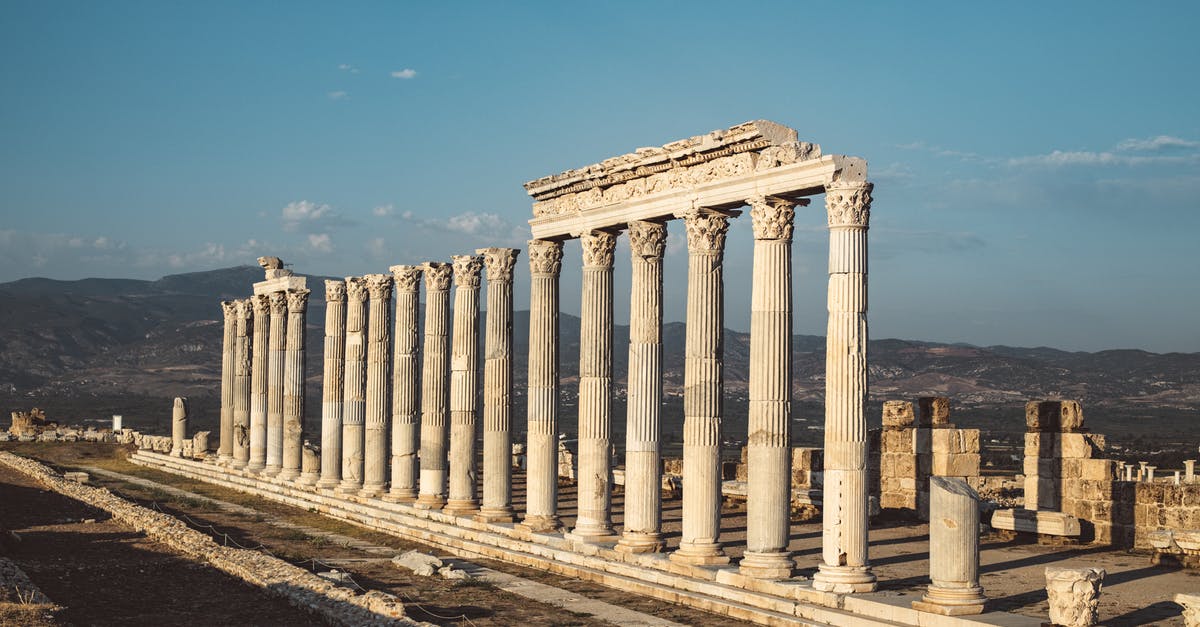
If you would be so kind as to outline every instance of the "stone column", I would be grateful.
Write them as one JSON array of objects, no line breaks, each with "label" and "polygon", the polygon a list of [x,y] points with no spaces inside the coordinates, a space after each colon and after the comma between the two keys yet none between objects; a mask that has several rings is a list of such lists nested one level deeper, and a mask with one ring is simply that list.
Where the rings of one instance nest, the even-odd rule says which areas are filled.
[{"label": "stone column", "polygon": [[1196,460],[1184,460],[1185,470],[1185,481],[1188,483],[1192,483],[1195,478],[1195,466]]},{"label": "stone column", "polygon": [[869,507],[867,459],[868,449],[865,407],[868,391],[867,368],[867,233],[870,211],[872,184],[860,181],[835,181],[826,185],[826,205],[830,234],[825,414],[825,452],[822,561],[812,583],[815,589],[843,593],[874,591],[877,583],[868,561],[868,526]]},{"label": "stone column", "polygon": [[183,457],[183,443],[186,438],[186,434],[188,422],[186,399],[182,397],[176,397],[173,402],[172,419],[172,448],[171,455],[175,457]]},{"label": "stone column", "polygon": [[749,200],[755,240],[754,245],[751,308],[748,438],[747,447],[747,546],[739,571],[748,576],[769,579],[790,578],[794,565],[788,547],[790,535],[790,465],[791,345],[792,333],[791,244],[795,203],[783,199],[758,197]]},{"label": "stone column", "polygon": [[286,358],[286,324],[287,298],[285,292],[274,292],[269,295],[271,312],[270,316],[267,401],[267,427],[266,464],[262,474],[272,476],[278,474],[282,467],[282,457],[284,388],[284,374]]},{"label": "stone column", "polygon": [[415,507],[426,509],[440,509],[446,504],[447,477],[447,405],[448,397],[447,380],[449,372],[448,355],[449,289],[452,272],[451,264],[428,262],[423,264],[426,292],[425,330],[421,404],[422,409],[419,492]]},{"label": "stone column", "polygon": [[417,498],[417,467],[419,412],[418,401],[419,353],[418,321],[419,289],[422,267],[398,265],[388,268],[392,272],[396,293],[396,305],[394,339],[391,456],[391,477],[389,493],[383,498],[391,501],[410,502]]},{"label": "stone column", "polygon": [[342,399],[342,459],[341,482],[337,490],[344,493],[357,492],[363,485],[365,393],[366,382],[365,363],[365,340],[366,310],[364,306],[367,296],[367,288],[364,279],[356,277],[346,277],[347,303],[344,384]]},{"label": "stone column", "polygon": [[512,380],[513,306],[512,295],[514,267],[520,250],[508,248],[488,248],[475,251],[483,257],[487,273],[487,294],[483,399],[483,485],[482,506],[476,519],[485,522],[513,522],[511,475],[512,437],[510,411]]},{"label": "stone column", "polygon": [[389,445],[387,428],[390,415],[390,323],[392,276],[384,274],[371,274],[365,276],[369,294],[369,310],[367,340],[365,425],[364,484],[360,494],[364,496],[380,496],[386,487]]},{"label": "stone column", "polygon": [[278,476],[285,480],[293,480],[299,477],[302,468],[303,454],[303,423],[306,407],[305,381],[306,361],[306,313],[310,289],[287,291],[288,317],[286,338],[284,382],[284,402],[282,440],[282,469]]},{"label": "stone column", "polygon": [[660,419],[662,400],[662,334],[663,262],[667,232],[665,224],[650,222],[630,222],[628,231],[631,253],[632,274],[630,308],[630,336],[628,354],[625,482],[625,506],[623,530],[617,549],[626,552],[660,552],[664,545],[661,529],[661,488]]},{"label": "stone column", "polygon": [[530,239],[527,249],[531,274],[527,392],[527,436],[526,515],[521,524],[530,531],[542,533],[555,531],[561,527],[557,511],[558,431],[558,342],[559,280],[562,256],[562,242]]},{"label": "stone column", "polygon": [[[236,301],[221,301],[224,323],[223,332],[222,355],[221,404],[218,459],[222,463],[231,463],[233,458],[233,385],[236,366],[234,348],[236,329]],[[114,431],[119,429],[114,419]]]},{"label": "stone column", "polygon": [[250,452],[248,466],[249,472],[258,473],[265,469],[267,439],[266,435],[267,423],[269,348],[268,340],[270,321],[270,298],[266,295],[260,294],[251,297],[254,318],[251,379],[250,426]]},{"label": "stone column", "polygon": [[586,233],[581,238],[583,256],[578,413],[578,510],[576,524],[570,535],[573,539],[586,542],[602,542],[615,539],[611,521],[611,425],[613,302],[612,298],[614,253],[617,233],[596,230]]},{"label": "stone column", "polygon": [[931,585],[923,598],[912,603],[912,607],[920,611],[946,615],[966,615],[982,613],[986,599],[979,581],[979,498],[963,479],[935,476],[930,478],[929,555]]},{"label": "stone column", "polygon": [[341,480],[342,426],[342,396],[344,385],[346,283],[342,280],[325,280],[326,311],[325,320],[321,445],[320,478],[317,485],[322,488],[331,489],[336,487]]},{"label": "stone column", "polygon": [[238,300],[235,339],[235,366],[233,416],[233,460],[232,465],[236,468],[243,468],[248,465],[249,455],[249,428],[251,357],[249,335],[251,327],[254,323],[252,306],[249,299]]},{"label": "stone column", "polygon": [[1086,627],[1097,624],[1098,618],[1098,603],[1106,571],[1098,568],[1073,568],[1047,567],[1045,571],[1049,608],[1049,616],[1051,624],[1072,627]]},{"label": "stone column", "polygon": [[719,541],[721,529],[721,462],[723,379],[723,251],[728,225],[727,216],[715,213],[696,212],[685,216],[689,253],[687,316],[685,346],[684,420],[682,535],[679,548],[669,556],[673,561],[694,564],[724,564],[730,562]]},{"label": "stone column", "polygon": [[480,256],[453,256],[455,295],[453,322],[450,394],[450,413],[451,419],[449,497],[444,512],[455,515],[466,515],[477,511],[475,453],[477,417],[478,325],[479,312],[478,299],[481,279],[482,261]]}]

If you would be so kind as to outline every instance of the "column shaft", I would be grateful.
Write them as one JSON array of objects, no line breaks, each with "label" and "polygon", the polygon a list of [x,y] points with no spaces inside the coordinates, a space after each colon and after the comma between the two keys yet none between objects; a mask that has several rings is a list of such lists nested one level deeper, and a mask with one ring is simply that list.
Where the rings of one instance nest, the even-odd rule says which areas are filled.
[{"label": "column shaft", "polygon": [[558,403],[558,339],[559,283],[562,255],[562,242],[530,240],[527,248],[531,275],[530,293],[528,373],[527,382],[527,435],[526,514],[521,525],[534,532],[551,532],[561,527],[557,509]]},{"label": "column shaft", "polygon": [[318,485],[327,489],[336,487],[341,480],[342,398],[344,383],[346,284],[341,280],[325,280],[326,300],[323,379],[320,478]]},{"label": "column shaft", "polygon": [[367,496],[382,495],[387,479],[388,438],[387,425],[390,414],[390,376],[389,361],[392,276],[383,274],[365,275],[370,296],[368,329],[365,420],[365,456],[364,485],[360,494]]},{"label": "column shaft", "polygon": [[285,355],[283,428],[282,433],[282,469],[278,476],[282,479],[293,480],[300,476],[303,457],[303,423],[306,406],[305,385],[306,355],[306,316],[308,297],[311,290],[304,289],[287,292],[288,314]]},{"label": "column shaft", "polygon": [[233,416],[233,467],[243,468],[248,464],[249,454],[250,367],[251,362],[249,334],[254,322],[250,299],[238,300],[236,333],[235,338],[235,365]]},{"label": "column shaft", "polygon": [[483,403],[483,487],[482,506],[476,519],[488,522],[512,522],[512,451],[511,412],[513,316],[512,286],[514,269],[519,250],[507,248],[488,248],[475,251],[483,256],[487,271],[487,293]]},{"label": "column shaft", "polygon": [[935,477],[930,478],[929,560],[931,584],[923,598],[912,603],[913,609],[946,615],[982,614],[985,601],[982,588],[979,584],[979,497],[962,478]]},{"label": "column shaft", "polygon": [[357,492],[363,485],[365,395],[366,380],[365,365],[365,337],[367,288],[363,278],[346,277],[347,303],[344,384],[342,399],[342,458],[341,483],[337,490],[346,493]]},{"label": "column shaft", "polygon": [[392,273],[396,291],[396,303],[394,341],[391,456],[391,485],[386,499],[411,503],[418,495],[417,461],[419,416],[418,395],[419,368],[418,359],[419,348],[418,325],[421,270],[420,266],[393,266],[389,269]]},{"label": "column shaft", "polygon": [[269,295],[271,311],[270,319],[269,344],[266,466],[263,473],[269,476],[275,476],[282,468],[283,412],[283,382],[286,358],[286,324],[287,302],[285,292],[274,292]]},{"label": "column shaft", "polygon": [[421,405],[422,409],[419,492],[415,506],[424,509],[440,509],[446,503],[447,479],[448,394],[449,354],[449,292],[452,270],[448,263],[423,263],[426,286],[426,303]]},{"label": "column shaft", "polygon": [[232,461],[233,453],[233,383],[235,375],[235,354],[234,344],[236,333],[236,301],[221,301],[224,324],[223,329],[220,425],[218,454],[220,462],[227,463]]},{"label": "column shaft", "polygon": [[260,294],[251,298],[255,322],[253,330],[252,348],[250,422],[250,450],[248,468],[251,472],[258,473],[265,469],[266,455],[266,446],[269,351],[270,302],[269,296]]},{"label": "column shaft", "polygon": [[451,425],[449,494],[445,512],[457,515],[466,515],[478,509],[476,494],[476,455],[478,343],[479,293],[482,258],[475,256],[453,256],[454,283],[456,287],[453,320],[450,396]]}]

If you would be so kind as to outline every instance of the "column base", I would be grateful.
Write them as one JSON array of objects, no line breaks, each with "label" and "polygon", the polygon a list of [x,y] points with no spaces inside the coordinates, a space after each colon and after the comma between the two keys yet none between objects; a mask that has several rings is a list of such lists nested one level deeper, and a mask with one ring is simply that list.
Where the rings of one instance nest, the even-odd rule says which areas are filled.
[{"label": "column base", "polygon": [[558,516],[554,515],[550,516],[538,515],[527,515],[520,524],[519,526],[527,530],[532,533],[544,534],[557,532],[562,529],[562,523]]},{"label": "column base", "polygon": [[415,489],[397,489],[393,488],[386,494],[382,495],[382,500],[393,503],[411,503],[417,499],[418,494]]},{"label": "column base", "polygon": [[511,507],[492,508],[484,507],[472,518],[477,522],[492,523],[511,523],[515,521],[514,513]]},{"label": "column base", "polygon": [[358,493],[359,496],[371,498],[377,498],[383,495],[385,487],[385,484],[364,484]]},{"label": "column base", "polygon": [[250,473],[256,475],[261,474],[265,467],[265,463],[252,461],[246,466],[245,470]]},{"label": "column base", "polygon": [[281,466],[266,465],[263,469],[259,474],[260,476],[265,477],[275,477],[282,470]]},{"label": "column base", "polygon": [[275,479],[282,481],[293,481],[300,476],[300,471],[295,469],[284,469],[275,475]]},{"label": "column base", "polygon": [[449,499],[446,503],[442,511],[447,514],[457,516],[465,516],[472,515],[480,509],[477,501],[469,499]]},{"label": "column base", "polygon": [[694,565],[723,565],[730,563],[730,557],[724,553],[721,543],[681,543],[679,548],[668,556],[671,561],[676,563]]},{"label": "column base", "polygon": [[234,459],[229,464],[231,468],[238,469],[243,469],[248,466],[248,462],[244,460],[240,460]]},{"label": "column base", "polygon": [[665,547],[665,541],[661,533],[656,533],[634,532],[626,531],[621,536],[615,548],[617,551],[625,553],[657,553],[662,552]]},{"label": "column base", "polygon": [[350,482],[343,480],[335,489],[336,493],[347,495],[356,494],[362,488],[362,484],[357,482]]},{"label": "column base", "polygon": [[318,483],[319,479],[319,475],[306,475],[302,474],[297,482],[298,485],[307,486],[314,486]]},{"label": "column base", "polygon": [[771,580],[778,580],[791,578],[796,565],[788,552],[783,551],[773,552],[762,552],[746,551],[742,559],[739,563],[739,574],[758,579]]},{"label": "column base", "polygon": [[871,572],[869,566],[850,567],[846,566],[832,566],[822,563],[812,581],[813,588],[820,591],[844,594],[872,592],[877,589],[877,583],[875,575]]},{"label": "column base", "polygon": [[986,601],[982,587],[978,586],[967,588],[948,588],[931,585],[921,600],[912,602],[912,608],[918,611],[950,616],[969,615],[979,614],[983,612]]},{"label": "column base", "polygon": [[327,478],[323,477],[316,483],[316,487],[322,489],[333,490],[337,488],[340,483],[340,479]]},{"label": "column base", "polygon": [[446,505],[446,498],[441,495],[421,494],[413,504],[413,508],[428,510],[440,510]]},{"label": "column base", "polygon": [[602,526],[592,525],[577,526],[569,532],[564,535],[565,539],[577,542],[592,544],[601,544],[614,543],[620,538],[611,528],[606,528]]}]

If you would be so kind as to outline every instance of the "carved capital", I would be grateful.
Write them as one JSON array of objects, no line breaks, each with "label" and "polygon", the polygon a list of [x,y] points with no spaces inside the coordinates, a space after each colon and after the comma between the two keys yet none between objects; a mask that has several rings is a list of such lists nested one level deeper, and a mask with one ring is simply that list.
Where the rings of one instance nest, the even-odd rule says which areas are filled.
[{"label": "carved capital", "polygon": [[483,260],[481,256],[467,255],[456,255],[451,258],[452,262],[454,281],[456,287],[478,288],[481,283],[481,275],[483,267]]},{"label": "carved capital", "polygon": [[781,198],[769,196],[756,196],[746,200],[751,207],[751,215],[755,239],[764,240],[788,240],[792,238],[795,202]]},{"label": "carved capital", "polygon": [[293,290],[286,293],[287,297],[288,309],[290,313],[302,313],[306,311],[308,300],[311,290],[305,289]]},{"label": "carved capital", "polygon": [[826,185],[826,203],[829,227],[858,227],[865,228],[869,227],[870,209],[872,199],[873,183],[858,181],[835,181]]},{"label": "carved capital", "polygon": [[237,308],[237,301],[221,301],[220,305],[222,309],[224,320],[231,321],[235,319]]},{"label": "carved capital", "polygon": [[693,211],[684,216],[689,252],[711,252],[722,253],[729,225],[727,216],[715,213]]},{"label": "carved capital", "polygon": [[236,300],[236,317],[241,320],[249,320],[253,319],[254,315],[250,299]]},{"label": "carved capital", "polygon": [[287,311],[287,297],[286,292],[281,291],[279,292],[274,292],[269,295],[271,312],[272,316],[277,315],[284,315]]},{"label": "carved capital", "polygon": [[397,292],[415,292],[419,291],[419,285],[423,269],[419,266],[405,265],[396,265],[388,268],[392,274],[395,287]]},{"label": "carved capital", "polygon": [[270,297],[265,294],[257,294],[250,298],[255,316],[264,318],[269,316],[270,312]]},{"label": "carved capital", "polygon": [[346,277],[345,281],[347,297],[348,301],[361,303],[365,301],[367,297],[367,287],[363,278],[357,277]]},{"label": "carved capital", "polygon": [[666,226],[660,223],[645,221],[634,221],[629,223],[628,234],[632,258],[661,259],[665,251],[667,232]]},{"label": "carved capital", "polygon": [[391,296],[393,283],[391,275],[385,274],[368,274],[363,277],[371,300],[390,300]]},{"label": "carved capital", "polygon": [[557,241],[539,240],[529,240],[527,246],[531,274],[552,275],[557,276],[560,272],[563,253],[562,243]]},{"label": "carved capital", "polygon": [[487,278],[489,282],[512,282],[516,260],[520,253],[519,249],[509,248],[485,248],[476,250],[476,253],[482,255],[487,272]]},{"label": "carved capital", "polygon": [[581,240],[583,255],[583,267],[602,268],[613,268],[614,254],[617,235],[607,231],[593,230],[582,235]]},{"label": "carved capital", "polygon": [[346,298],[346,283],[342,280],[325,280],[325,298],[326,302],[344,302]]},{"label": "carved capital", "polygon": [[427,291],[445,291],[449,289],[451,281],[453,269],[451,264],[439,262],[427,262],[421,265],[424,271],[424,277]]}]

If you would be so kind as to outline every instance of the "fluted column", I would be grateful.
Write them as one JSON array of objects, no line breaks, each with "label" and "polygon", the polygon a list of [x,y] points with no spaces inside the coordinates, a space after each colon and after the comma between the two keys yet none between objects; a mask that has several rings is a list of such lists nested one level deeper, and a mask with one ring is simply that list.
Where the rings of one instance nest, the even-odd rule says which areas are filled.
[{"label": "fluted column", "polygon": [[367,288],[364,279],[356,277],[346,277],[347,302],[344,383],[342,398],[342,459],[341,482],[337,490],[344,493],[356,492],[362,487],[364,463],[364,430],[366,378],[365,367],[365,337]]},{"label": "fluted column", "polygon": [[183,444],[187,434],[188,420],[186,398],[182,397],[176,397],[173,402],[172,415],[172,447],[170,455],[174,457],[183,457]]},{"label": "fluted column", "polygon": [[419,289],[422,267],[398,265],[389,268],[393,275],[396,297],[394,340],[391,454],[391,477],[389,493],[384,499],[401,502],[411,502],[418,496],[417,467],[419,413],[418,394],[419,367],[418,360],[419,347],[418,326]]},{"label": "fluted column", "polygon": [[631,253],[630,335],[628,357],[625,477],[625,504],[623,532],[616,549],[628,552],[659,552],[664,546],[661,530],[661,484],[660,417],[662,401],[662,331],[663,261],[667,232],[665,224],[650,222],[630,222],[628,231]]},{"label": "fluted column", "polygon": [[449,354],[449,289],[452,272],[451,264],[428,262],[423,265],[426,290],[425,328],[421,404],[422,410],[419,489],[419,495],[414,507],[425,509],[439,509],[446,504],[447,478],[447,433]]},{"label": "fluted column", "polygon": [[695,212],[685,216],[689,255],[687,315],[685,347],[683,490],[682,534],[679,549],[670,555],[673,561],[694,564],[724,564],[730,561],[720,545],[721,521],[721,455],[723,403],[723,252],[728,225],[727,216],[715,213]]},{"label": "fluted column", "polygon": [[816,589],[838,592],[863,592],[875,590],[876,584],[868,562],[868,538],[867,427],[865,409],[868,390],[867,367],[867,232],[869,221],[872,184],[860,181],[831,182],[826,188],[826,202],[830,234],[825,413],[825,429],[822,561],[812,583]]},{"label": "fluted column", "polygon": [[282,469],[278,476],[285,480],[293,480],[300,476],[303,457],[303,421],[306,407],[305,382],[306,358],[306,313],[310,289],[287,291],[288,317],[286,339],[284,381],[284,400],[282,444]]},{"label": "fluted column", "polygon": [[915,610],[945,615],[965,615],[982,613],[986,599],[979,583],[979,496],[963,479],[935,476],[930,478],[929,559],[931,584],[922,599],[911,604]]},{"label": "fluted column", "polygon": [[512,381],[513,305],[512,296],[513,272],[520,250],[508,248],[486,248],[475,251],[482,256],[487,272],[487,293],[483,398],[483,485],[482,506],[476,519],[486,522],[513,522],[511,475],[512,436],[510,411]]},{"label": "fluted column", "polygon": [[317,486],[329,489],[337,486],[341,479],[342,399],[344,380],[346,294],[346,283],[342,280],[325,280],[326,313],[325,321],[321,445],[320,479]]},{"label": "fluted column", "polygon": [[366,385],[365,426],[364,484],[360,494],[366,496],[380,496],[385,488],[387,478],[388,438],[387,425],[390,414],[390,324],[392,276],[384,274],[365,275],[369,294],[369,306]]},{"label": "fluted column", "polygon": [[530,240],[527,247],[531,274],[530,285],[529,343],[527,387],[527,435],[526,514],[521,525],[533,532],[546,533],[561,528],[557,510],[558,402],[558,342],[559,280],[563,250],[561,241]]},{"label": "fluted column", "polygon": [[788,547],[790,532],[790,430],[792,305],[791,282],[791,246],[794,212],[794,202],[772,197],[749,198],[755,240],[753,258],[751,308],[748,438],[747,546],[739,571],[751,577],[777,579],[790,577],[794,566]]},{"label": "fluted column", "polygon": [[221,463],[231,463],[233,458],[233,389],[236,365],[234,344],[236,335],[236,301],[221,301],[224,324],[223,328],[220,426],[218,458]]},{"label": "fluted column", "polygon": [[444,511],[454,515],[467,515],[479,509],[476,494],[476,458],[477,397],[479,292],[481,280],[482,257],[465,255],[452,257],[455,288],[453,316],[452,352],[450,388],[450,415],[451,419],[449,496]]},{"label": "fluted column", "polygon": [[612,297],[614,252],[617,234],[604,231],[592,231],[581,236],[583,256],[578,415],[578,509],[576,525],[571,534],[572,538],[588,542],[608,541],[614,538],[611,520],[611,420],[613,305]]},{"label": "fluted column", "polygon": [[242,468],[247,466],[249,458],[249,427],[251,358],[249,334],[254,323],[253,311],[249,298],[237,301],[237,319],[235,337],[235,366],[233,414],[233,467]]},{"label": "fluted column", "polygon": [[247,469],[253,473],[259,473],[265,468],[266,452],[266,444],[269,353],[270,299],[264,294],[251,296],[254,319],[252,345],[250,420],[250,449]]},{"label": "fluted column", "polygon": [[283,413],[283,384],[286,355],[286,324],[287,300],[285,292],[274,292],[269,295],[271,313],[270,317],[267,397],[266,464],[262,474],[272,476],[278,474],[282,467]]}]

